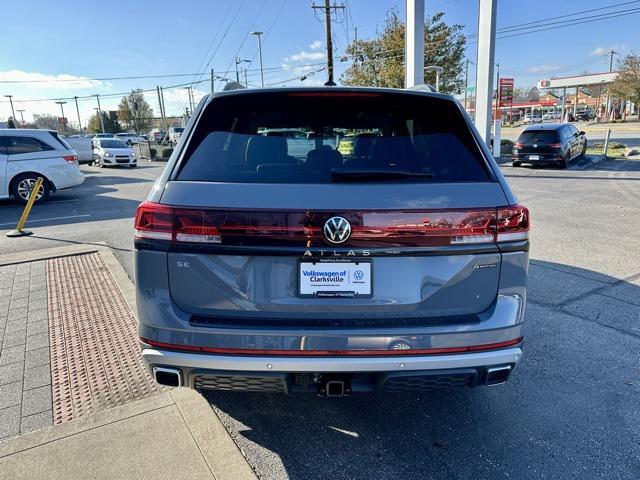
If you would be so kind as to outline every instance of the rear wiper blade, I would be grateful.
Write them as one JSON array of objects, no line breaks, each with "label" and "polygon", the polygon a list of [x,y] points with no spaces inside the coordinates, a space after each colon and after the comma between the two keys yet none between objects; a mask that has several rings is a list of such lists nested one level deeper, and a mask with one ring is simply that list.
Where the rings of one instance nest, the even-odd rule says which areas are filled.
[{"label": "rear wiper blade", "polygon": [[423,178],[431,178],[434,176],[430,173],[422,172],[413,172],[402,170],[367,169],[331,168],[332,181],[356,181],[373,180],[396,179]]}]

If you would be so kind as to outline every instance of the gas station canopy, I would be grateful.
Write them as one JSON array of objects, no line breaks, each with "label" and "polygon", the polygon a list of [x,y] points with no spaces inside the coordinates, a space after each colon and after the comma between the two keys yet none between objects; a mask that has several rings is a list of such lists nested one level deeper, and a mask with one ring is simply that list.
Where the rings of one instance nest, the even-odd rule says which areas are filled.
[{"label": "gas station canopy", "polygon": [[563,88],[578,87],[592,85],[596,85],[609,84],[613,82],[617,76],[617,72],[607,72],[605,73],[598,73],[548,79],[540,80],[538,83],[538,89],[550,89]]}]

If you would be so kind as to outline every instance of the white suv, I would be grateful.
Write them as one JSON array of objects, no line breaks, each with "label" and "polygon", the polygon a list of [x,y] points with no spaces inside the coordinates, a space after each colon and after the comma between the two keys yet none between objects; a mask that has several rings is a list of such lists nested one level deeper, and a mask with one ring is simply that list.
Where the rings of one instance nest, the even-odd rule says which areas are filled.
[{"label": "white suv", "polygon": [[30,129],[0,129],[0,198],[12,197],[25,204],[38,177],[44,177],[43,189],[37,194],[36,201],[45,201],[50,193],[60,189],[72,187],[80,184],[84,181],[84,177],[79,168],[77,161],[77,155],[70,145],[54,131]]}]

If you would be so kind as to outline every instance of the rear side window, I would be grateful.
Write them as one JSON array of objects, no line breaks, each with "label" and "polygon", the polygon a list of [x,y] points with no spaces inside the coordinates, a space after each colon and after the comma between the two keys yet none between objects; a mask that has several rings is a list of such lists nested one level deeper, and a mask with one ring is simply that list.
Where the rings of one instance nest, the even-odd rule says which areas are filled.
[{"label": "rear side window", "polygon": [[15,136],[6,136],[5,139],[8,155],[13,155],[46,151],[54,150],[54,148],[47,144],[35,138]]},{"label": "rear side window", "polygon": [[197,124],[177,175],[177,180],[264,183],[331,183],[333,170],[354,170],[397,171],[415,173],[421,176],[400,180],[415,182],[482,182],[490,180],[487,165],[464,119],[455,104],[445,99],[409,94],[354,92],[301,91],[240,94],[215,98],[207,107]]},{"label": "rear side window", "polygon": [[543,130],[527,130],[520,135],[518,142],[525,144],[530,144],[535,143],[546,144],[557,143],[558,139],[557,131]]}]

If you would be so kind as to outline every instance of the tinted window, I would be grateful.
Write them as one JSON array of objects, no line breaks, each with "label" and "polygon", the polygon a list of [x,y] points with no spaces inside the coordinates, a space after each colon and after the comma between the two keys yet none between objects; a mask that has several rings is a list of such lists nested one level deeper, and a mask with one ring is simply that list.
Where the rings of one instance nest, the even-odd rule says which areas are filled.
[{"label": "tinted window", "polygon": [[447,100],[419,95],[379,93],[302,91],[232,95],[216,98],[208,105],[196,127],[178,175],[178,180],[279,183],[324,183],[332,181],[331,169],[402,171],[432,175],[403,181],[458,182],[489,180],[486,163],[469,129],[455,104]]},{"label": "tinted window", "polygon": [[517,141],[524,144],[533,144],[531,143],[546,144],[557,143],[557,132],[549,130],[527,130],[522,133]]},{"label": "tinted window", "polygon": [[34,138],[14,136],[6,136],[7,150],[9,155],[13,155],[54,150],[54,148],[39,140]]}]

